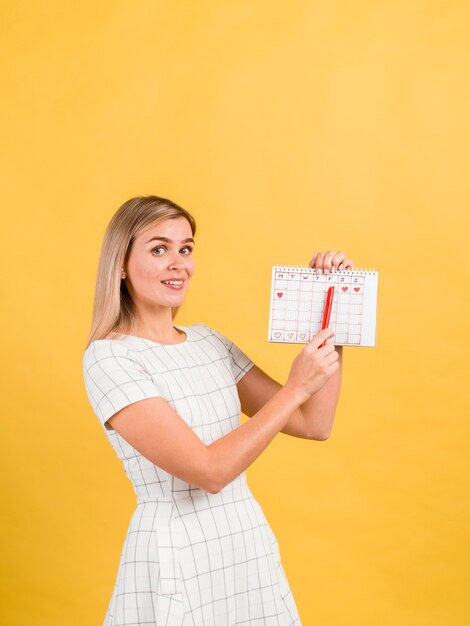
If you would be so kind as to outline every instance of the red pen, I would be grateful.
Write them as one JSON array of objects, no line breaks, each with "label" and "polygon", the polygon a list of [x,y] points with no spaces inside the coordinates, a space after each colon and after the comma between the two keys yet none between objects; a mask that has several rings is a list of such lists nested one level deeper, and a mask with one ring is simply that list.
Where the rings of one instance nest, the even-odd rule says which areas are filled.
[{"label": "red pen", "polygon": [[[323,315],[322,326],[322,330],[328,327],[330,319],[331,312],[334,293],[335,288],[332,286],[328,288],[327,297]],[[325,341],[318,347],[323,347],[326,343],[326,339]]]}]

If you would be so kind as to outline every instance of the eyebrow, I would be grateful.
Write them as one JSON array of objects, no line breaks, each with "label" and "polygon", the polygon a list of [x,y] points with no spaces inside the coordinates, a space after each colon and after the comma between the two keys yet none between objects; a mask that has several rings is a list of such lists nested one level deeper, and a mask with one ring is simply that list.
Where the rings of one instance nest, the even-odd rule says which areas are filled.
[{"label": "eyebrow", "polygon": [[[170,239],[165,237],[159,236],[155,236],[146,242],[146,244],[156,240],[160,240],[166,242],[172,242],[174,241]],[[185,243],[190,242],[195,243],[193,238],[187,238],[182,240],[181,239],[181,243]]]}]

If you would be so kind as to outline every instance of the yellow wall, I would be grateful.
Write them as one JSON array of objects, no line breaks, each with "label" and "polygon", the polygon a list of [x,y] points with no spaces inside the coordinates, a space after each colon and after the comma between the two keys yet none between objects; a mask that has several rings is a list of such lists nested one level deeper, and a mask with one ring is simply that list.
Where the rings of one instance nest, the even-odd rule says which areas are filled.
[{"label": "yellow wall", "polygon": [[4,624],[66,626],[101,624],[112,591],[124,535],[135,504],[133,492],[88,403],[82,381],[81,358],[90,323],[95,274],[103,231],[118,205],[136,194],[166,195],[194,213],[198,221],[196,271],[189,296],[176,321],[181,325],[203,321],[229,336],[272,376],[284,383],[299,346],[272,345],[266,342],[271,265],[308,263],[314,250],[345,250],[358,266],[380,270],[377,348],[345,348],[342,393],[332,434],[327,442],[311,442],[280,435],[248,471],[249,482],[278,537],[285,568],[305,626],[455,626],[469,623],[463,588],[468,570],[468,388],[466,363],[468,299],[468,190],[470,6],[466,1],[234,1],[86,1],[78,3],[4,1],[1,8],[3,98],[1,115],[3,192],[2,247],[3,447]]}]

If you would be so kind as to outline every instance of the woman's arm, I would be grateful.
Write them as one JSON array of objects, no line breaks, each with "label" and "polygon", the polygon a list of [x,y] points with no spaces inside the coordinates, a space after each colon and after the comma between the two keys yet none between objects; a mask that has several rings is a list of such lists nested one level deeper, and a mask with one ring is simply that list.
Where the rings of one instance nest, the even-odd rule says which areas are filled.
[{"label": "woman's arm", "polygon": [[289,417],[304,400],[305,396],[293,387],[283,387],[277,391],[251,419],[209,445],[205,445],[184,420],[178,415],[164,398],[156,397],[136,402],[123,408],[111,417],[107,421],[130,445],[153,463],[178,478],[201,488],[211,493],[216,493],[243,472],[261,453],[285,425]]},{"label": "woman's arm", "polygon": [[[338,355],[338,369],[331,375],[322,388],[313,395],[292,413],[287,423],[281,432],[296,437],[319,440],[324,440],[328,438],[332,428],[340,391],[342,371],[342,360],[343,346],[337,346],[336,351]],[[243,412],[250,417],[258,411],[277,391],[282,386],[255,365],[240,381],[237,385]],[[346,257],[346,252],[330,250],[326,252],[314,252],[308,266],[319,271],[334,272],[338,270],[354,269],[354,261]]]},{"label": "woman's arm", "polygon": [[[324,440],[328,438],[332,428],[340,391],[342,368],[342,346],[337,346],[339,368],[332,374],[323,387],[293,411],[281,432],[285,434],[301,438],[320,440]],[[261,369],[255,365],[250,370],[238,383],[237,387],[243,413],[250,417],[258,412],[271,397],[282,387],[280,383],[273,379]]]},{"label": "woman's arm", "polygon": [[207,446],[163,397],[150,397],[125,406],[106,420],[129,444],[154,464],[175,476],[212,493],[216,493],[237,477],[256,459],[272,440],[286,425],[291,416],[310,396],[315,394],[338,369],[337,356],[330,345],[319,347],[323,341],[332,336],[330,328],[319,332],[294,360],[288,380],[282,388],[277,389],[252,418]]}]

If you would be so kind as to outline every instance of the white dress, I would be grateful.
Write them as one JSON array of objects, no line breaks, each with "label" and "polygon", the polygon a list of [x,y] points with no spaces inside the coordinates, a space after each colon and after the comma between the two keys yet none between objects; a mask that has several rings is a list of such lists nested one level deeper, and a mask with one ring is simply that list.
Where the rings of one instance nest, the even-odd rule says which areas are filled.
[{"label": "white dress", "polygon": [[203,626],[262,625],[277,626],[300,625],[300,618],[281,561],[278,543],[259,504],[249,489],[244,472],[216,494],[211,494],[164,471],[143,456],[115,431],[106,429],[105,421],[124,406],[150,397],[163,396],[206,445],[211,443],[239,426],[241,409],[236,384],[254,364],[235,344],[222,334],[203,324],[175,327],[185,331],[187,338],[183,343],[164,345],[146,339],[130,336],[93,341],[83,355],[83,371],[88,398],[110,443],[121,461],[137,497],[137,506],[130,520],[121,555],[114,588],[105,617],[104,626]]}]

